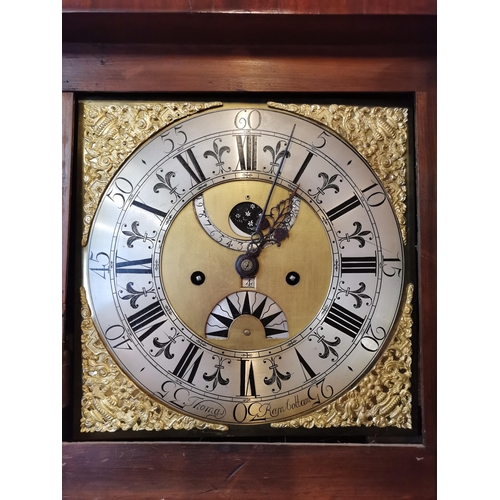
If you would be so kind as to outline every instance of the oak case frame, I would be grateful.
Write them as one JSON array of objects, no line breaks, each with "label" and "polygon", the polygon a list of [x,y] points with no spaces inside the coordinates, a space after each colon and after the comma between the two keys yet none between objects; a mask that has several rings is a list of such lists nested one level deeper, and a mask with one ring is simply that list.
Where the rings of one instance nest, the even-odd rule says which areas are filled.
[{"label": "oak case frame", "polygon": [[[418,261],[419,301],[420,352],[413,353],[419,364],[423,425],[423,443],[418,445],[377,445],[132,442],[63,442],[63,493],[69,498],[93,498],[96,494],[111,498],[191,498],[203,493],[219,498],[255,498],[256,493],[278,497],[307,498],[436,498],[436,82],[435,38],[423,41],[419,33],[431,33],[436,16],[434,2],[421,0],[404,12],[393,13],[388,1],[375,2],[381,12],[360,14],[352,7],[312,15],[313,3],[277,2],[286,9],[249,15],[229,10],[230,1],[221,2],[221,8],[211,7],[211,12],[189,12],[188,3],[180,0],[168,11],[158,11],[155,2],[143,2],[143,8],[105,11],[100,2],[92,2],[92,9],[82,2],[63,1],[63,313],[72,298],[66,283],[70,251],[71,190],[74,161],[73,127],[76,100],[83,93],[105,92],[109,94],[225,92],[230,93],[260,92],[357,93],[411,92],[414,96],[417,209],[419,236]],[[235,25],[247,39],[217,36],[213,27]],[[63,377],[63,407],[71,403],[69,370]],[[63,342],[71,336],[63,314]],[[239,2],[239,7],[257,8],[258,1]],[[384,31],[379,46],[372,46],[373,35]],[[69,366],[70,354],[63,348],[63,367]],[[293,43],[285,38],[300,27]],[[342,34],[350,32],[351,45],[346,45]],[[175,26],[170,36],[160,27]],[[96,29],[87,30],[89,21]],[[325,28],[334,34],[328,37]],[[206,45],[208,39],[217,43]]]}]

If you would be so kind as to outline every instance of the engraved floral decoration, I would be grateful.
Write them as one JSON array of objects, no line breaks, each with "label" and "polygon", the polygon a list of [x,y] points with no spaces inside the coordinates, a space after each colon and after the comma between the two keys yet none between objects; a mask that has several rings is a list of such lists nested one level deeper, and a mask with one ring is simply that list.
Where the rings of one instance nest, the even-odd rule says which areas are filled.
[{"label": "engraved floral decoration", "polygon": [[[270,153],[272,158],[269,164],[271,168],[270,167],[269,173],[274,175],[276,167],[277,169],[283,157],[288,158],[292,155],[289,151],[286,151],[287,142],[279,140],[277,143],[275,148],[269,145],[264,146],[263,151]],[[266,167],[263,167],[263,170],[266,171]]]},{"label": "engraved floral decoration", "polygon": [[339,236],[337,238],[341,249],[345,249],[345,243],[348,243],[354,240],[359,244],[359,248],[363,248],[366,243],[366,238],[372,241],[372,232],[368,230],[362,230],[362,224],[358,222],[354,222],[353,224],[355,228],[351,234],[346,233],[345,236],[340,236],[341,232],[337,231]]},{"label": "engraved floral decoration", "polygon": [[[227,146],[223,146],[219,148],[217,141],[221,142],[222,140],[220,138],[213,141],[213,150],[208,150],[203,153],[204,158],[208,158],[209,156],[213,157],[216,161],[215,165],[219,170],[212,172],[215,174],[220,173],[220,174],[224,173],[224,162],[221,157],[226,153],[230,152],[230,148]],[[226,170],[228,171],[231,169],[229,168]]]},{"label": "engraved floral decoration", "polygon": [[288,381],[291,377],[290,372],[282,373],[279,369],[277,362],[277,360],[281,359],[281,356],[277,356],[275,357],[271,356],[270,360],[265,358],[264,363],[270,362],[269,368],[272,372],[271,376],[263,378],[266,385],[276,385],[276,388],[272,388],[272,392],[277,392],[281,390],[282,386],[282,381]]},{"label": "engraved floral decoration", "polygon": [[270,107],[289,111],[314,120],[330,128],[354,147],[368,162],[378,176],[388,194],[400,226],[404,242],[406,245],[406,193],[407,145],[408,133],[407,129],[408,117],[408,109],[404,108],[378,107],[364,107],[333,104],[329,106],[302,104],[284,104],[269,102]]},{"label": "engraved floral decoration", "polygon": [[[333,355],[332,361],[335,361],[339,356],[337,352],[334,348],[340,344],[341,340],[339,337],[336,337],[332,340],[326,340],[325,336],[316,331],[311,333],[308,338],[309,341],[313,341],[314,336],[317,343],[322,345],[323,351],[318,354],[319,358],[326,359],[328,356]],[[320,327],[320,331],[324,328]]]},{"label": "engraved floral decoration", "polygon": [[199,103],[150,103],[146,102],[125,104],[102,102],[88,102],[84,101],[82,105],[83,123],[83,141],[81,155],[81,159],[83,166],[83,178],[84,196],[83,207],[84,225],[82,239],[82,246],[86,245],[91,223],[101,197],[113,175],[122,164],[137,147],[159,130],[175,121],[203,110],[219,106],[221,102]]},{"label": "engraved floral decoration", "polygon": [[163,169],[160,168],[156,174],[157,180],[161,181],[153,186],[153,191],[158,194],[161,189],[166,189],[170,195],[175,195],[173,199],[172,198],[172,203],[181,198],[181,194],[177,193],[177,186],[172,186],[172,181],[176,174],[172,171],[163,174]]},{"label": "engraved floral decoration", "polygon": [[366,300],[366,305],[368,305],[372,302],[372,298],[368,295],[363,292],[367,289],[365,283],[361,282],[359,283],[359,287],[356,289],[352,289],[349,287],[344,288],[345,282],[341,281],[339,285],[339,294],[337,297],[338,299],[341,293],[354,299],[353,307],[356,309],[360,308],[364,300]]},{"label": "engraved floral decoration", "polygon": [[[152,236],[149,236],[147,232],[141,233],[139,227],[140,223],[137,221],[133,221],[131,227],[131,231],[127,230],[122,230],[122,233],[126,236],[128,236],[127,245],[129,248],[133,248],[135,241],[141,241],[144,243],[148,242],[151,244],[147,247],[151,249],[156,236],[156,231],[152,231]],[[128,227],[125,223],[123,227]]]},{"label": "engraved floral decoration", "polygon": [[322,186],[317,188],[317,192],[313,194],[311,189],[308,189],[308,191],[311,195],[313,199],[315,199],[320,205],[323,201],[318,197],[321,195],[325,195],[325,191],[328,189],[333,189],[335,193],[339,193],[339,188],[335,181],[339,178],[338,183],[343,181],[339,176],[339,174],[335,174],[330,177],[324,172],[320,172],[318,175],[322,180],[323,183]]},{"label": "engraved floral decoration", "polygon": [[204,373],[203,375],[203,379],[208,382],[212,382],[211,387],[208,384],[206,387],[207,390],[215,390],[219,384],[224,386],[229,384],[229,379],[223,377],[222,372],[224,368],[224,362],[231,363],[231,360],[222,357],[217,355],[212,356],[212,360],[217,360],[217,364],[215,366],[215,370],[212,374]]}]

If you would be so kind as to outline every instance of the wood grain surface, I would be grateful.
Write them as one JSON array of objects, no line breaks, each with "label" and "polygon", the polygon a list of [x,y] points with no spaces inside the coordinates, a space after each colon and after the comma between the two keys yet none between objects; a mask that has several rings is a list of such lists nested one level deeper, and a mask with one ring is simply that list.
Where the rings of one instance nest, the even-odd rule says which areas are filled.
[{"label": "wood grain surface", "polygon": [[437,458],[421,446],[401,447],[316,445],[269,445],[170,443],[86,443],[63,446],[63,498],[94,499],[100,498],[141,499],[183,499],[210,498],[252,500],[260,498],[287,499],[385,499],[406,499],[425,500],[435,498],[434,472]]}]

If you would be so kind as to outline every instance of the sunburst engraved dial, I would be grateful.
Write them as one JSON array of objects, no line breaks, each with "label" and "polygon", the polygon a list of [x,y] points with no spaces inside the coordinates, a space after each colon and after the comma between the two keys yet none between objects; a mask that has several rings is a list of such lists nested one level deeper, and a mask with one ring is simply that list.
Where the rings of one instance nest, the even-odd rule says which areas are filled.
[{"label": "sunburst engraved dial", "polygon": [[[378,358],[388,342],[399,311],[404,279],[403,272],[385,273],[388,261],[403,270],[403,244],[389,200],[376,176],[357,152],[327,129],[300,117],[261,106],[245,107],[232,105],[181,120],[161,131],[137,149],[116,174],[103,195],[91,229],[86,257],[86,283],[95,324],[110,352],[131,379],[152,396],[176,410],[207,421],[229,424],[257,424],[277,422],[304,415],[335,399],[354,385]],[[245,277],[245,258],[255,258],[259,266]]]}]

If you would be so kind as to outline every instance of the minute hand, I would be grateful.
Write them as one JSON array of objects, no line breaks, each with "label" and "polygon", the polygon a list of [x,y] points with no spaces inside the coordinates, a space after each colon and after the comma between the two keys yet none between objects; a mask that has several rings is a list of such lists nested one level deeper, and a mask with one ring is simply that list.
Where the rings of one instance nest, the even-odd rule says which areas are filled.
[{"label": "minute hand", "polygon": [[258,220],[255,230],[252,235],[252,239],[256,234],[259,234],[262,221],[266,213],[278,178],[281,172],[285,159],[287,156],[290,145],[294,132],[296,124],[294,124],[285,149],[284,153],[282,157],[276,173],[270,190],[263,209],[261,214]]}]

